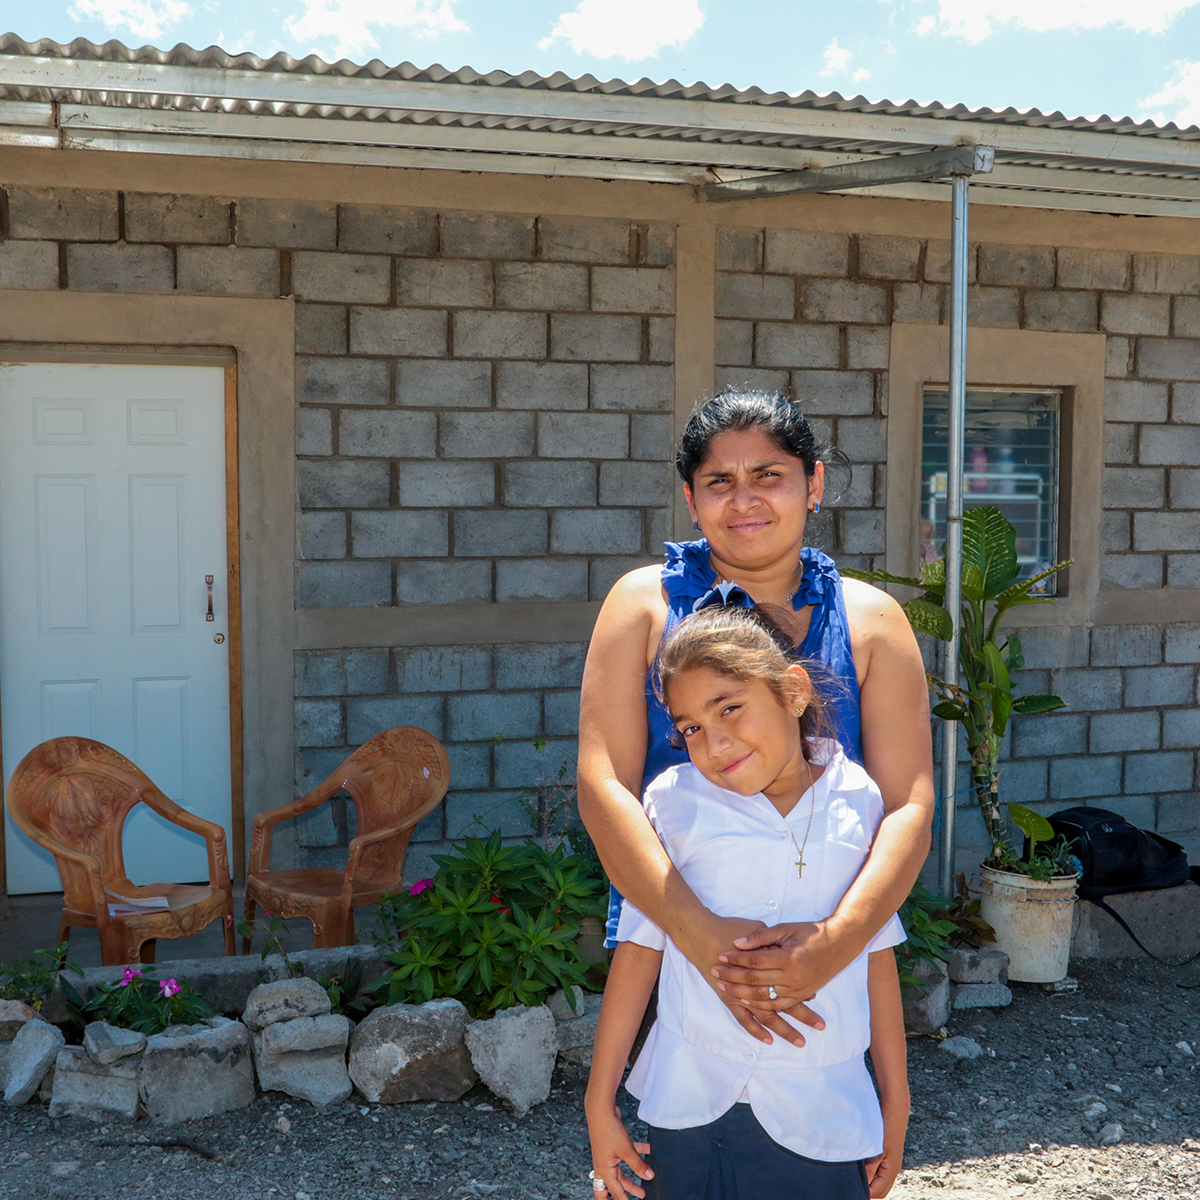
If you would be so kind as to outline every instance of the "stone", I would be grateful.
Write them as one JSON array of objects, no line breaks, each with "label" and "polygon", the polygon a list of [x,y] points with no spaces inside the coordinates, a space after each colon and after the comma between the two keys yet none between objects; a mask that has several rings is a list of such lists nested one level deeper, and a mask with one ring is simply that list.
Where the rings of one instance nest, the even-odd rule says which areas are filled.
[{"label": "stone", "polygon": [[[602,995],[588,995],[580,996],[578,1013],[561,1018],[555,1011],[557,1046],[559,1053],[567,1056],[569,1061],[582,1062],[584,1054],[589,1057],[595,1037]],[[570,1014],[570,1009],[566,1006],[565,997],[560,990],[551,1000],[558,999],[560,1008]]]},{"label": "stone", "polygon": [[37,1018],[38,1014],[33,1008],[21,1001],[15,1000],[0,1000],[0,1043],[11,1042],[26,1023]]},{"label": "stone", "polygon": [[371,1103],[398,1103],[419,1100],[457,1101],[477,1080],[463,1036],[469,1019],[465,1007],[456,1000],[439,999],[420,1005],[398,1004],[377,1008],[358,1025],[351,1036],[348,1071],[356,1089]]},{"label": "stone", "polygon": [[956,1010],[985,1007],[992,1008],[1009,1006],[1012,1002],[1012,992],[1006,985],[998,983],[975,983],[959,984],[951,984],[951,1007]]},{"label": "stone", "polygon": [[949,1018],[950,1010],[950,985],[944,964],[933,965],[919,961],[911,970],[925,990],[907,989],[903,990],[903,1007],[906,1030],[913,1033],[932,1034],[944,1026]]},{"label": "stone", "polygon": [[1100,1145],[1115,1145],[1122,1141],[1124,1131],[1122,1125],[1118,1122],[1110,1122],[1101,1127],[1099,1131],[1098,1137]]},{"label": "stone", "polygon": [[548,1100],[558,1048],[554,1018],[547,1006],[534,1007],[519,1006],[502,1011],[492,1018],[476,1022],[467,1027],[465,1037],[472,1063],[481,1080],[495,1095],[510,1102],[519,1116],[523,1116],[535,1105]]},{"label": "stone", "polygon": [[98,1020],[88,1025],[84,1031],[83,1048],[90,1060],[98,1066],[107,1066],[123,1058],[139,1055],[144,1051],[147,1043],[147,1036],[137,1031],[116,1027]]},{"label": "stone", "polygon": [[947,1039],[940,1044],[939,1049],[957,1059],[974,1059],[983,1056],[984,1050],[974,1039],[963,1036],[956,1036]]},{"label": "stone", "polygon": [[265,1091],[280,1091],[321,1107],[350,1098],[352,1087],[346,1064],[346,1055],[351,1023],[345,1015],[328,1013],[320,1016],[301,1017],[270,1025],[253,1038],[253,1049],[260,1087]]},{"label": "stone", "polygon": [[1003,952],[985,949],[964,949],[950,949],[947,960],[948,974],[951,982],[961,984],[1006,984],[1008,980],[1009,957]]},{"label": "stone", "polygon": [[248,1105],[256,1098],[250,1032],[242,1023],[220,1019],[222,1023],[215,1027],[203,1025],[191,1026],[182,1036],[154,1035],[150,1037],[140,1065],[138,1083],[139,1096],[150,1120],[156,1123],[171,1124],[218,1114]]},{"label": "stone", "polygon": [[11,1042],[4,1079],[4,1102],[13,1107],[26,1103],[37,1091],[47,1073],[52,1069],[58,1052],[65,1044],[65,1038],[59,1029],[43,1020],[32,1020],[25,1023]]},{"label": "stone", "polygon": [[53,1073],[53,1083],[49,1110],[51,1118],[78,1116],[97,1122],[106,1122],[116,1119],[133,1120],[137,1117],[139,1062],[129,1059],[116,1059],[103,1064],[95,1062],[83,1047],[64,1047],[58,1052]]},{"label": "stone", "polygon": [[572,1020],[577,1018],[584,1013],[583,1005],[585,993],[581,987],[573,984],[571,991],[575,1006],[573,1009],[565,989],[559,989],[551,995],[546,1004],[556,1021]]},{"label": "stone", "polygon": [[[1148,891],[1124,893],[1106,898],[1106,903],[1122,916],[1151,952],[1165,958],[1187,957],[1200,951],[1200,887],[1190,881],[1173,887]],[[1091,901],[1079,900],[1076,905],[1071,950],[1071,958],[1113,960],[1146,957],[1145,953],[1109,914]],[[1103,807],[1112,807],[1106,801]]]},{"label": "stone", "polygon": [[258,1032],[270,1025],[299,1018],[328,1014],[331,1009],[330,999],[324,988],[313,979],[303,978],[285,979],[260,985],[249,994],[242,1020],[251,1031]]}]

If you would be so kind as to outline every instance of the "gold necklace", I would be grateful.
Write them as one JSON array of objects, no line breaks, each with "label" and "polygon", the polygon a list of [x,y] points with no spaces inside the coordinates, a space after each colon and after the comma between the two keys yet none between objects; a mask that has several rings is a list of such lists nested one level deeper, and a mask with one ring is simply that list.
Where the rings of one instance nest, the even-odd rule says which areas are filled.
[{"label": "gold necklace", "polygon": [[789,835],[797,851],[798,856],[796,864],[798,873],[798,879],[802,877],[803,868],[806,864],[803,859],[803,854],[810,834],[815,812],[815,791],[810,767],[806,758],[805,760],[806,771],[809,779],[808,791],[812,792],[809,818],[803,845],[797,843],[791,828],[787,826]]}]

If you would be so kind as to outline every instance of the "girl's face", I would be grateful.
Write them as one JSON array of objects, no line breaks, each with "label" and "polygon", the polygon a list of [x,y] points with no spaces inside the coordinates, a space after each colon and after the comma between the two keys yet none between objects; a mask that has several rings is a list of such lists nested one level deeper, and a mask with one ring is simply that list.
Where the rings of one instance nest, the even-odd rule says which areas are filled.
[{"label": "girl's face", "polygon": [[675,727],[683,737],[690,760],[711,783],[746,796],[762,792],[772,799],[793,789],[806,774],[796,710],[806,703],[812,688],[802,667],[795,665],[788,669],[794,683],[795,698],[785,705],[764,681],[757,679],[744,682],[703,666],[679,673],[671,681],[665,698]]}]

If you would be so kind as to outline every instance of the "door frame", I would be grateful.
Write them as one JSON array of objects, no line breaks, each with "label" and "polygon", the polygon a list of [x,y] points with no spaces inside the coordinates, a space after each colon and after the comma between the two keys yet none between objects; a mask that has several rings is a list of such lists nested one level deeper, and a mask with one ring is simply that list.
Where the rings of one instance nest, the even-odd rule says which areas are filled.
[{"label": "door frame", "polygon": [[[235,884],[245,883],[247,828],[259,812],[291,800],[294,766],[292,638],[295,476],[294,305],[291,300],[0,291],[0,362],[82,362],[103,364],[221,366],[225,372],[226,529],[228,556],[232,865]],[[7,907],[4,808],[0,805],[0,905]],[[248,739],[260,749],[247,763],[243,745]]]}]

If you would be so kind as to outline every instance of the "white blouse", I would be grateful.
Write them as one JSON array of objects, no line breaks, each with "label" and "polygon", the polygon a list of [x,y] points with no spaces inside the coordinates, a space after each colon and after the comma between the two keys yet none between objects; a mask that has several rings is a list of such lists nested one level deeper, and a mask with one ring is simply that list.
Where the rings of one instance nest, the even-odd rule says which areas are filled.
[{"label": "white blouse", "polygon": [[[783,1017],[802,1031],[807,1044],[800,1049],[776,1036],[769,1047],[744,1032],[718,994],[662,931],[626,900],[617,939],[664,951],[656,1020],[625,1086],[640,1101],[639,1116],[650,1125],[673,1130],[710,1124],[740,1099],[748,1099],[757,1119],[776,1142],[804,1156],[824,1161],[852,1161],[880,1153],[883,1145],[882,1116],[863,1055],[870,1043],[867,955],[905,941],[903,927],[894,915],[858,958],[819,990],[809,1006],[827,1021],[822,1032]],[[670,858],[699,899],[716,915],[760,919],[768,925],[821,920],[831,915],[864,864],[884,811],[881,793],[862,767],[847,759],[836,741],[817,741],[813,758],[827,769],[785,819],[761,792],[748,798],[710,783],[691,763],[669,768],[647,787],[643,805]],[[804,846],[802,878],[797,875],[797,845]]]}]

